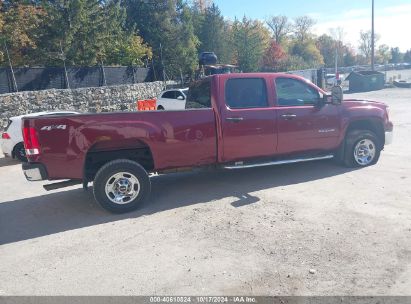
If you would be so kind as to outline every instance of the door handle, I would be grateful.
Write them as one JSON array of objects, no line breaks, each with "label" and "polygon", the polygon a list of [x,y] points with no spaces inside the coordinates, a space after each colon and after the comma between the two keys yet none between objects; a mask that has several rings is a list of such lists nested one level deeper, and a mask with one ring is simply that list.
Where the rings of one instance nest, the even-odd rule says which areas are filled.
[{"label": "door handle", "polygon": [[226,120],[232,122],[236,122],[236,123],[244,120],[243,117],[227,117]]},{"label": "door handle", "polygon": [[285,114],[281,115],[282,118],[286,120],[291,120],[297,117],[297,115],[293,114]]}]

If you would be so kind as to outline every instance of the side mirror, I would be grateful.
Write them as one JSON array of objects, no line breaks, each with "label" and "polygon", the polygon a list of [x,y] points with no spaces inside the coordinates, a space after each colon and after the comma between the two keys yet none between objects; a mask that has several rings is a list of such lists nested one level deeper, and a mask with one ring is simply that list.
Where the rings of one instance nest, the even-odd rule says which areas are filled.
[{"label": "side mirror", "polygon": [[341,86],[337,85],[335,86],[333,86],[331,90],[331,103],[335,105],[339,105],[342,103],[343,99],[343,90]]},{"label": "side mirror", "polygon": [[181,96],[179,96],[175,99],[180,100],[185,100],[185,98],[184,97],[180,95]]}]

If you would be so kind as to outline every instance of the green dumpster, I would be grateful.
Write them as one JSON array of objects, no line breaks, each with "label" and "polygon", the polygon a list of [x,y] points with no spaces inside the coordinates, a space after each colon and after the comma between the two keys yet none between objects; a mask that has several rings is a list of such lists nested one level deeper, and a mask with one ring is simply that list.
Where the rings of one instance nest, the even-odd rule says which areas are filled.
[{"label": "green dumpster", "polygon": [[385,76],[383,73],[376,71],[358,71],[354,72],[351,72],[347,78],[345,79],[349,81],[349,90],[352,92],[362,92],[380,90],[384,88],[385,80]]}]

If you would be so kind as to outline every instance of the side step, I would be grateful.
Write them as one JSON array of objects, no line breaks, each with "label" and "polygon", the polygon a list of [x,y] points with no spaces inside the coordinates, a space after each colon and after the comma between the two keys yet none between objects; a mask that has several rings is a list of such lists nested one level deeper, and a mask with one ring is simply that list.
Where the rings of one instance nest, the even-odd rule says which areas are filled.
[{"label": "side step", "polygon": [[68,181],[64,181],[50,184],[44,185],[43,184],[43,188],[47,191],[49,191],[58,189],[62,188],[76,185],[83,184],[83,181],[81,180],[66,180]]},{"label": "side step", "polygon": [[244,164],[244,162],[237,162],[233,165],[228,165],[222,167],[225,169],[231,169],[229,170],[235,169],[252,168],[257,167],[261,167],[274,165],[278,165],[295,163],[313,161],[318,160],[322,160],[331,159],[335,156],[333,155],[327,155],[323,156],[306,158],[301,158],[286,160],[280,160],[257,163],[254,163]]}]

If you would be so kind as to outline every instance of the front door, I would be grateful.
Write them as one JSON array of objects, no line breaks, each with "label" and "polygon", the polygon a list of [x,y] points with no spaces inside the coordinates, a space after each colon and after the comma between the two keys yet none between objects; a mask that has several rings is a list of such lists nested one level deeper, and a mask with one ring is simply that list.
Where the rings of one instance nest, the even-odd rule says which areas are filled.
[{"label": "front door", "polygon": [[333,150],[338,144],[338,137],[340,133],[339,114],[339,110],[338,106],[327,104],[319,105],[322,98],[321,93],[313,86],[301,80],[289,78],[276,78],[275,82],[278,126],[278,154],[285,154],[299,152],[305,152],[317,150]]},{"label": "front door", "polygon": [[276,153],[277,138],[276,129],[276,119],[275,108],[270,105],[267,90],[267,84],[265,78],[231,78],[219,87],[224,87],[224,94],[225,106],[221,106],[221,120],[223,149],[222,150],[222,161],[233,161],[262,156],[269,156]]}]

